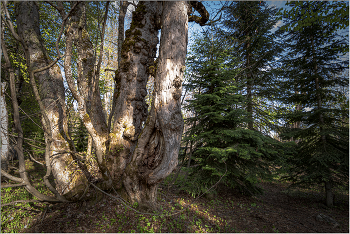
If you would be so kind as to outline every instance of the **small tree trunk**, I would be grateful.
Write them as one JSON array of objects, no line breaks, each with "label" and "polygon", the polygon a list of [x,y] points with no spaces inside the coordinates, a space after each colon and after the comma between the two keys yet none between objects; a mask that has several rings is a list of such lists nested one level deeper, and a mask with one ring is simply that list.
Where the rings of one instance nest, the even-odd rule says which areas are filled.
[{"label": "small tree trunk", "polygon": [[5,82],[0,82],[1,86],[0,105],[0,117],[1,127],[0,131],[1,141],[1,169],[5,171],[9,170],[8,169],[9,143],[8,136],[8,118],[7,107],[5,98],[6,84]]},{"label": "small tree trunk", "polygon": [[190,143],[190,147],[189,158],[187,165],[187,170],[185,174],[184,181],[186,181],[188,177],[189,171],[190,166],[192,157],[193,149],[193,143],[191,139]]},{"label": "small tree trunk", "polygon": [[[64,87],[62,77],[58,65],[54,65],[49,69],[35,74],[36,82],[33,77],[31,81],[34,92],[42,113],[42,121],[45,132],[46,152],[46,156],[48,172],[44,178],[49,187],[48,177],[52,167],[52,173],[56,180],[56,189],[60,195],[64,195],[66,198],[74,200],[81,197],[88,183],[82,171],[79,171],[76,163],[68,152],[75,151],[74,145],[68,133],[68,127],[66,115]],[[37,4],[33,2],[20,2],[16,4],[16,13],[18,33],[24,43],[27,64],[29,72],[46,66],[51,62],[44,47],[40,32],[39,23],[39,16]],[[39,83],[39,93],[35,84]]]},{"label": "small tree trunk", "polygon": [[328,181],[326,182],[325,183],[326,200],[326,205],[329,207],[333,207],[334,199],[334,197],[332,191],[332,183],[331,181]]},{"label": "small tree trunk", "polygon": [[[318,92],[321,88],[319,83],[319,79],[317,73],[317,64],[315,61],[315,45],[314,47],[315,40],[313,36],[311,36],[312,57],[314,63],[314,67],[313,72],[315,76],[315,88],[317,99],[317,109],[321,111],[322,105],[322,99],[321,94]],[[331,179],[327,179],[329,180],[325,182],[326,204],[328,207],[332,207],[333,205],[332,183]],[[325,154],[326,152],[326,146],[327,148],[326,141],[326,137],[323,133],[324,121],[323,114],[324,113],[320,112],[319,117],[319,121],[321,134],[321,138],[323,146],[323,150]]]},{"label": "small tree trunk", "polygon": [[[248,117],[250,121],[248,123],[248,129],[253,130],[253,110],[252,91],[252,76],[250,70],[251,69],[248,69],[247,78],[247,107]],[[247,52],[246,57],[246,68],[250,66],[250,54],[248,50],[250,49],[250,43],[249,40],[246,44],[246,48]]]},{"label": "small tree trunk", "polygon": [[129,3],[128,1],[120,1],[119,15],[118,18],[118,70],[120,67],[121,62],[122,64],[122,56],[121,58],[122,50],[122,45],[124,41],[124,24],[126,12],[128,7]]},{"label": "small tree trunk", "polygon": [[[98,69],[95,69],[96,58],[94,54],[94,49],[89,36],[86,26],[86,2],[80,2],[73,11],[71,16],[68,29],[66,32],[66,57],[64,65],[65,74],[68,86],[71,91],[74,98],[78,103],[78,109],[79,115],[91,137],[92,137],[93,143],[96,153],[97,162],[102,174],[104,181],[99,185],[103,188],[110,188],[112,182],[107,168],[106,153],[109,147],[107,123],[104,113],[99,88],[99,73]],[[77,49],[78,60],[77,61],[77,71],[78,73],[76,86],[72,73],[72,65],[73,43]]]},{"label": "small tree trunk", "polygon": [[92,137],[89,134],[88,139],[87,153],[86,160],[87,164],[86,162],[87,169],[92,177],[93,178],[95,177],[96,179],[99,178],[98,171],[99,173],[99,167],[97,162],[94,156],[93,155],[92,149],[93,143]]}]

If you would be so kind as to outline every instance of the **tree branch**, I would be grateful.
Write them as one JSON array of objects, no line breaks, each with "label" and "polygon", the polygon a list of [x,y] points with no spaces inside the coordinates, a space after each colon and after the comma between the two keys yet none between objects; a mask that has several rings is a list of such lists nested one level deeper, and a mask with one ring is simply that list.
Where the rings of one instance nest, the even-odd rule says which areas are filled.
[{"label": "tree branch", "polygon": [[104,45],[104,40],[105,28],[108,14],[109,6],[110,1],[107,1],[106,6],[104,17],[104,19],[102,29],[101,37],[100,52],[98,60],[98,62],[95,74],[95,80],[97,81],[99,79],[100,69],[102,61]]},{"label": "tree branch", "polygon": [[9,179],[17,182],[23,183],[23,179],[21,178],[16,177],[11,175],[3,170],[1,170],[1,176],[4,176]]},{"label": "tree branch", "polygon": [[34,74],[38,72],[40,72],[46,70],[50,68],[57,63],[60,58],[62,57],[59,50],[59,42],[62,35],[64,31],[65,25],[66,27],[67,20],[70,15],[74,9],[80,2],[81,1],[79,1],[75,3],[75,4],[70,10],[67,15],[63,18],[63,23],[62,21],[60,32],[55,44],[56,46],[57,56],[58,54],[57,58],[48,65],[39,69],[32,71],[33,73]]},{"label": "tree branch", "polygon": [[60,13],[62,18],[63,18],[67,15],[66,14],[64,10],[64,7],[61,1],[57,1],[57,5],[56,5],[51,1],[44,1],[49,4],[53,7]]},{"label": "tree branch", "polygon": [[198,12],[201,16],[201,17],[193,15],[188,17],[190,18],[188,20],[189,22],[193,22],[193,21],[199,24],[201,25],[199,26],[205,26],[206,23],[209,19],[209,14],[208,12],[202,3],[198,1],[189,1],[189,5],[193,7],[194,9],[198,11]]},{"label": "tree branch", "polygon": [[[15,32],[14,27],[12,23],[9,19],[10,19],[10,17],[7,7],[7,1],[3,1],[5,2],[2,2],[4,10],[4,13],[2,10],[1,18],[2,16],[3,20],[7,26],[9,28],[11,33],[17,41],[21,42],[22,45],[25,46],[24,43],[17,33]],[[6,14],[6,18],[5,16],[4,14]],[[6,19],[7,16],[7,21]]]},{"label": "tree branch", "polygon": [[[19,162],[19,169],[20,175],[24,182],[27,183],[26,188],[28,192],[40,199],[44,201],[53,202],[63,202],[67,200],[62,197],[58,194],[56,190],[52,191],[46,182],[49,182],[44,178],[45,182],[51,191],[55,194],[57,198],[50,197],[42,194],[31,185],[25,166],[23,151],[23,132],[20,121],[19,116],[19,108],[16,95],[15,84],[15,75],[8,56],[6,46],[4,42],[4,36],[2,31],[1,36],[1,45],[6,63],[6,67],[8,68],[10,75],[10,86],[11,92],[12,102],[14,113],[15,130],[18,134],[16,149],[17,149]],[[28,52],[28,48],[21,37],[12,30],[13,35],[18,37],[19,41],[22,45],[25,51],[26,56],[26,60],[28,67],[30,78],[37,101],[38,100],[41,111],[45,120],[43,123],[46,122],[45,127],[45,135],[51,136],[51,130],[48,126],[49,126],[47,116],[43,107],[35,82],[33,73],[30,68],[30,58]],[[10,20],[8,24],[11,28],[13,26]],[[5,11],[7,10],[6,5],[4,3]],[[50,137],[48,145],[49,147],[50,141]],[[47,133],[49,130],[49,135]],[[47,169],[50,171],[50,168]]]},{"label": "tree branch", "polygon": [[45,166],[45,165],[36,160],[35,159],[31,154],[30,152],[26,150],[30,157],[30,159],[38,164],[43,165],[41,166]]}]

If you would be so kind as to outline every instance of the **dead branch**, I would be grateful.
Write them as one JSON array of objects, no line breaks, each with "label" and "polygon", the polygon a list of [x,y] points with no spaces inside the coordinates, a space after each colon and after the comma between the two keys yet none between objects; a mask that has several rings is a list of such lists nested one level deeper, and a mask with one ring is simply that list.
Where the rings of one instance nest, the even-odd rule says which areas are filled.
[{"label": "dead branch", "polygon": [[1,170],[1,176],[4,176],[9,179],[17,182],[23,183],[23,179],[21,178],[16,177],[11,175],[3,170]]},{"label": "dead branch", "polygon": [[20,184],[13,184],[1,185],[1,188],[18,187],[29,185],[26,183],[22,183]]}]

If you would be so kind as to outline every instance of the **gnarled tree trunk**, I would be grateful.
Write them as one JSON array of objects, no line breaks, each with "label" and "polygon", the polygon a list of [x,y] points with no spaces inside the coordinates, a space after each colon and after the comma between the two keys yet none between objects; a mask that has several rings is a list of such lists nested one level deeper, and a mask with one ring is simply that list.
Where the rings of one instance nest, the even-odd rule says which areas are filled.
[{"label": "gnarled tree trunk", "polygon": [[[181,103],[182,85],[188,38],[188,4],[184,2],[139,2],[133,14],[130,29],[126,31],[121,53],[121,58],[116,75],[116,90],[113,105],[113,128],[109,129],[103,110],[99,87],[99,64],[96,60],[93,47],[86,26],[86,2],[77,3],[71,13],[66,33],[66,48],[64,64],[65,76],[69,88],[78,104],[78,112],[92,139],[103,181],[99,184],[101,188],[117,187],[130,202],[137,202],[144,208],[156,208],[157,185],[171,173],[178,163],[178,155],[183,128],[183,120],[181,112]],[[59,67],[54,65],[49,69],[34,74],[39,87],[38,91],[31,71],[46,66],[51,62],[44,48],[39,29],[39,16],[35,2],[21,2],[16,5],[18,33],[22,39],[33,88],[43,116],[43,124],[47,146],[48,170],[52,166],[53,174],[56,180],[56,186],[60,194],[71,200],[78,198],[87,186],[87,178],[73,161],[75,148],[68,134],[65,106],[64,89]],[[147,92],[146,85],[150,74],[156,75],[150,114],[145,99]],[[191,6],[195,7],[203,16],[192,19],[204,26],[208,15],[200,2],[191,2]],[[72,63],[73,45],[76,47],[78,75],[75,81],[72,74]],[[155,61],[158,39],[158,32],[162,29],[158,61]],[[65,18],[65,12],[61,6],[61,15]],[[106,15],[108,12],[108,5],[106,4]]]},{"label": "gnarled tree trunk", "polygon": [[[185,2],[139,2],[137,8],[133,13],[130,29],[126,31],[121,51],[121,58],[116,75],[116,90],[113,105],[113,127],[110,132],[106,125],[98,90],[98,76],[92,73],[95,62],[92,51],[92,46],[85,25],[84,4],[80,5],[74,13],[66,35],[66,51],[65,70],[67,82],[74,97],[78,102],[78,109],[81,117],[94,142],[99,166],[105,181],[105,187],[115,187],[131,202],[138,202],[142,207],[152,209],[156,208],[156,198],[158,184],[171,173],[178,163],[178,155],[183,128],[183,119],[181,113],[181,100],[182,82],[187,48],[188,16],[188,9],[189,5]],[[149,114],[145,98],[147,94],[146,84],[150,74],[155,74],[155,82],[151,109]],[[72,44],[76,44],[78,55],[78,78],[76,87],[72,78],[71,67]],[[155,60],[158,41],[158,32],[162,28],[159,56],[156,64]],[[200,21],[201,25],[205,24],[208,16],[207,11],[205,15]],[[200,3],[195,3],[194,7],[205,9]]]},{"label": "gnarled tree trunk", "polygon": [[163,2],[161,22],[162,28],[161,41],[155,81],[155,89],[153,95],[152,107],[143,131],[139,136],[136,148],[133,153],[132,160],[125,170],[123,184],[132,202],[137,202],[142,206],[147,207],[156,208],[156,197],[158,184],[171,173],[178,163],[178,155],[183,128],[183,119],[181,113],[180,101],[182,86],[182,80],[187,49],[187,32],[188,22],[187,9],[188,5],[184,2]]},{"label": "gnarled tree trunk", "polygon": [[156,55],[158,40],[158,31],[159,27],[156,23],[158,19],[161,4],[157,2],[140,2],[133,14],[130,28],[125,33],[125,39],[122,48],[121,54],[122,60],[119,66],[116,75],[116,89],[119,89],[115,94],[115,101],[114,122],[112,132],[110,135],[110,147],[108,156],[109,164],[109,170],[118,189],[122,187],[122,175],[127,165],[130,161],[143,125],[146,119],[148,106],[145,101],[147,93],[146,85],[148,80],[150,67],[154,66],[154,59]]}]

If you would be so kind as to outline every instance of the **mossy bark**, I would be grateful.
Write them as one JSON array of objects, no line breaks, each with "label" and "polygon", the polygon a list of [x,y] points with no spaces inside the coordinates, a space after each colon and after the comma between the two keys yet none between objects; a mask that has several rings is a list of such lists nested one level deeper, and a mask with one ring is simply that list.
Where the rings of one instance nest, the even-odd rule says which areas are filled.
[{"label": "mossy bark", "polygon": [[149,66],[153,65],[158,43],[158,29],[154,23],[157,19],[159,11],[158,10],[160,3],[156,2],[140,2],[135,10],[132,14],[132,20],[130,28],[125,33],[125,39],[122,46],[121,53],[121,62],[118,70],[116,74],[116,80],[118,87],[118,95],[115,101],[114,120],[112,132],[113,134],[110,140],[110,150],[108,156],[108,160],[112,162],[109,166],[113,180],[119,189],[122,185],[122,175],[127,165],[130,161],[137,142],[138,137],[148,114],[147,111],[148,107],[145,101],[145,97],[147,94],[146,86],[149,75]]},{"label": "mossy bark", "polygon": [[125,170],[123,184],[132,202],[138,202],[142,208],[157,209],[156,200],[158,184],[171,173],[178,163],[178,154],[183,128],[183,119],[181,114],[180,99],[182,87],[183,69],[185,62],[187,47],[187,30],[188,24],[187,9],[188,5],[184,2],[163,2],[162,9],[161,23],[162,27],[161,42],[155,80],[155,90],[154,90],[151,110],[144,128],[139,136],[135,150],[133,152],[132,160]]}]

